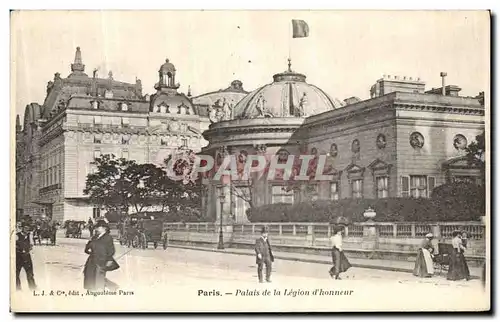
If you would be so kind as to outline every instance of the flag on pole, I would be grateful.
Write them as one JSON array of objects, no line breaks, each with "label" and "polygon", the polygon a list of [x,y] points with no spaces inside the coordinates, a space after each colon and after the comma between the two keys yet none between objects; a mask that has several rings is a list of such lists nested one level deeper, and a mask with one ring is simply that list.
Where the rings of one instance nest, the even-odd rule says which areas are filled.
[{"label": "flag on pole", "polygon": [[309,28],[307,23],[303,20],[297,20],[293,19],[292,21],[293,31],[293,38],[297,38],[308,37],[309,35]]}]

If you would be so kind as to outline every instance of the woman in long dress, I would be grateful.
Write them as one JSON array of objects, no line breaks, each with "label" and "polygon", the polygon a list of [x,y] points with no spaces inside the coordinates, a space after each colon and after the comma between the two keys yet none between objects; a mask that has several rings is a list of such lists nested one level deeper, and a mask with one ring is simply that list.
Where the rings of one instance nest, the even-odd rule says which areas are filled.
[{"label": "woman in long dress", "polygon": [[464,279],[469,280],[470,278],[470,274],[468,266],[465,259],[464,252],[466,249],[463,244],[460,231],[456,231],[451,235],[453,236],[452,243],[452,250],[450,258],[449,268],[447,276],[447,280],[460,280]]},{"label": "woman in long dress", "polygon": [[330,240],[332,247],[332,259],[333,265],[329,272],[330,276],[336,279],[340,279],[340,273],[346,272],[351,266],[344,253],[342,245],[342,237],[343,227],[337,225],[334,229],[333,234]]},{"label": "woman in long dress", "polygon": [[430,232],[425,236],[425,240],[422,243],[421,247],[419,248],[413,272],[413,275],[420,277],[432,277],[434,273],[434,270],[432,257],[434,250],[432,243],[433,236]]},{"label": "woman in long dress", "polygon": [[[106,278],[106,272],[111,270],[110,265],[116,263],[113,258],[115,251],[113,240],[109,233],[109,227],[105,221],[99,221],[95,227],[96,233],[86,245],[85,248],[85,253],[89,255],[84,268],[84,288],[91,290],[102,290],[106,287],[113,289],[117,288],[117,285]],[[118,268],[116,266],[113,270]]]}]

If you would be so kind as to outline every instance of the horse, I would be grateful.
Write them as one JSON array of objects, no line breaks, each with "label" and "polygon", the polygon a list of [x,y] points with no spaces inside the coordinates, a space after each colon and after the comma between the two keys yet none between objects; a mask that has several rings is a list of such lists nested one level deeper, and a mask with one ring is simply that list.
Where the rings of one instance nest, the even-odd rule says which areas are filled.
[{"label": "horse", "polygon": [[54,246],[56,242],[56,227],[48,224],[38,224],[33,231],[33,241],[36,246],[36,244],[37,239],[39,245],[42,245],[42,240],[47,240],[46,245],[50,245]]}]

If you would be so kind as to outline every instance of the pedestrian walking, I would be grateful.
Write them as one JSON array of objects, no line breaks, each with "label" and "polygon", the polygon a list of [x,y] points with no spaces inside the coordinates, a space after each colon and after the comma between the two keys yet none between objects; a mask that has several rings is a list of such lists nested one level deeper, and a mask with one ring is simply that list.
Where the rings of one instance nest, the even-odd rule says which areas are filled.
[{"label": "pedestrian walking", "polygon": [[434,252],[434,248],[432,244],[433,234],[429,232],[425,237],[424,241],[422,243],[420,248],[419,248],[413,272],[413,275],[420,277],[432,277],[434,273],[434,269],[432,256]]},{"label": "pedestrian walking", "polygon": [[469,280],[470,278],[470,274],[468,266],[465,259],[464,252],[466,249],[461,238],[462,233],[459,231],[454,231],[452,234],[453,237],[452,242],[452,249],[447,277],[448,280],[460,280],[464,279]]},{"label": "pedestrian walking", "polygon": [[342,239],[343,227],[341,226],[335,226],[333,230],[333,234],[330,240],[332,248],[332,261],[333,265],[329,272],[331,277],[340,280],[340,273],[346,272],[351,266],[351,265],[344,254],[342,243]]},{"label": "pedestrian walking", "polygon": [[16,233],[16,289],[21,291],[20,271],[24,269],[27,277],[28,285],[31,290],[36,289],[36,284],[34,278],[33,268],[33,264],[30,252],[31,252],[33,246],[31,243],[30,238],[29,225],[23,224],[21,232]]},{"label": "pedestrian walking", "polygon": [[266,265],[266,282],[271,282],[272,261],[274,263],[274,258],[271,246],[268,237],[268,227],[262,227],[261,232],[261,237],[257,238],[255,244],[256,259],[258,278],[260,283],[263,283],[263,266]]},{"label": "pedestrian walking", "polygon": [[91,218],[89,218],[88,223],[88,228],[90,235],[90,237],[92,237],[94,232],[94,226],[93,222]]},{"label": "pedestrian walking", "polygon": [[117,285],[107,279],[106,278],[106,272],[115,270],[119,268],[118,264],[114,259],[115,249],[112,238],[109,233],[109,228],[107,223],[103,221],[99,221],[95,227],[96,233],[85,246],[85,253],[89,255],[84,267],[84,288],[92,290],[104,290],[105,287],[116,289]]}]

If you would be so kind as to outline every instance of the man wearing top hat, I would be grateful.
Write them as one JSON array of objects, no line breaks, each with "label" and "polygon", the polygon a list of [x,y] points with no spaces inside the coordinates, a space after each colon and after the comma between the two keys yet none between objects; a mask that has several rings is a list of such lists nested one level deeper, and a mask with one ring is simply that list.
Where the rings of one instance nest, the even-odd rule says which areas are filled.
[{"label": "man wearing top hat", "polygon": [[261,232],[261,237],[257,238],[255,244],[256,260],[259,282],[263,284],[263,277],[262,272],[264,264],[266,267],[266,281],[271,282],[270,276],[271,278],[272,263],[274,260],[270,243],[268,239],[268,227],[262,227]]},{"label": "man wearing top hat", "polygon": [[32,258],[30,252],[32,249],[32,245],[30,239],[30,234],[28,225],[24,224],[21,231],[16,233],[16,289],[21,290],[20,272],[24,268],[27,277],[28,285],[30,289],[36,289],[36,284],[34,279]]}]

